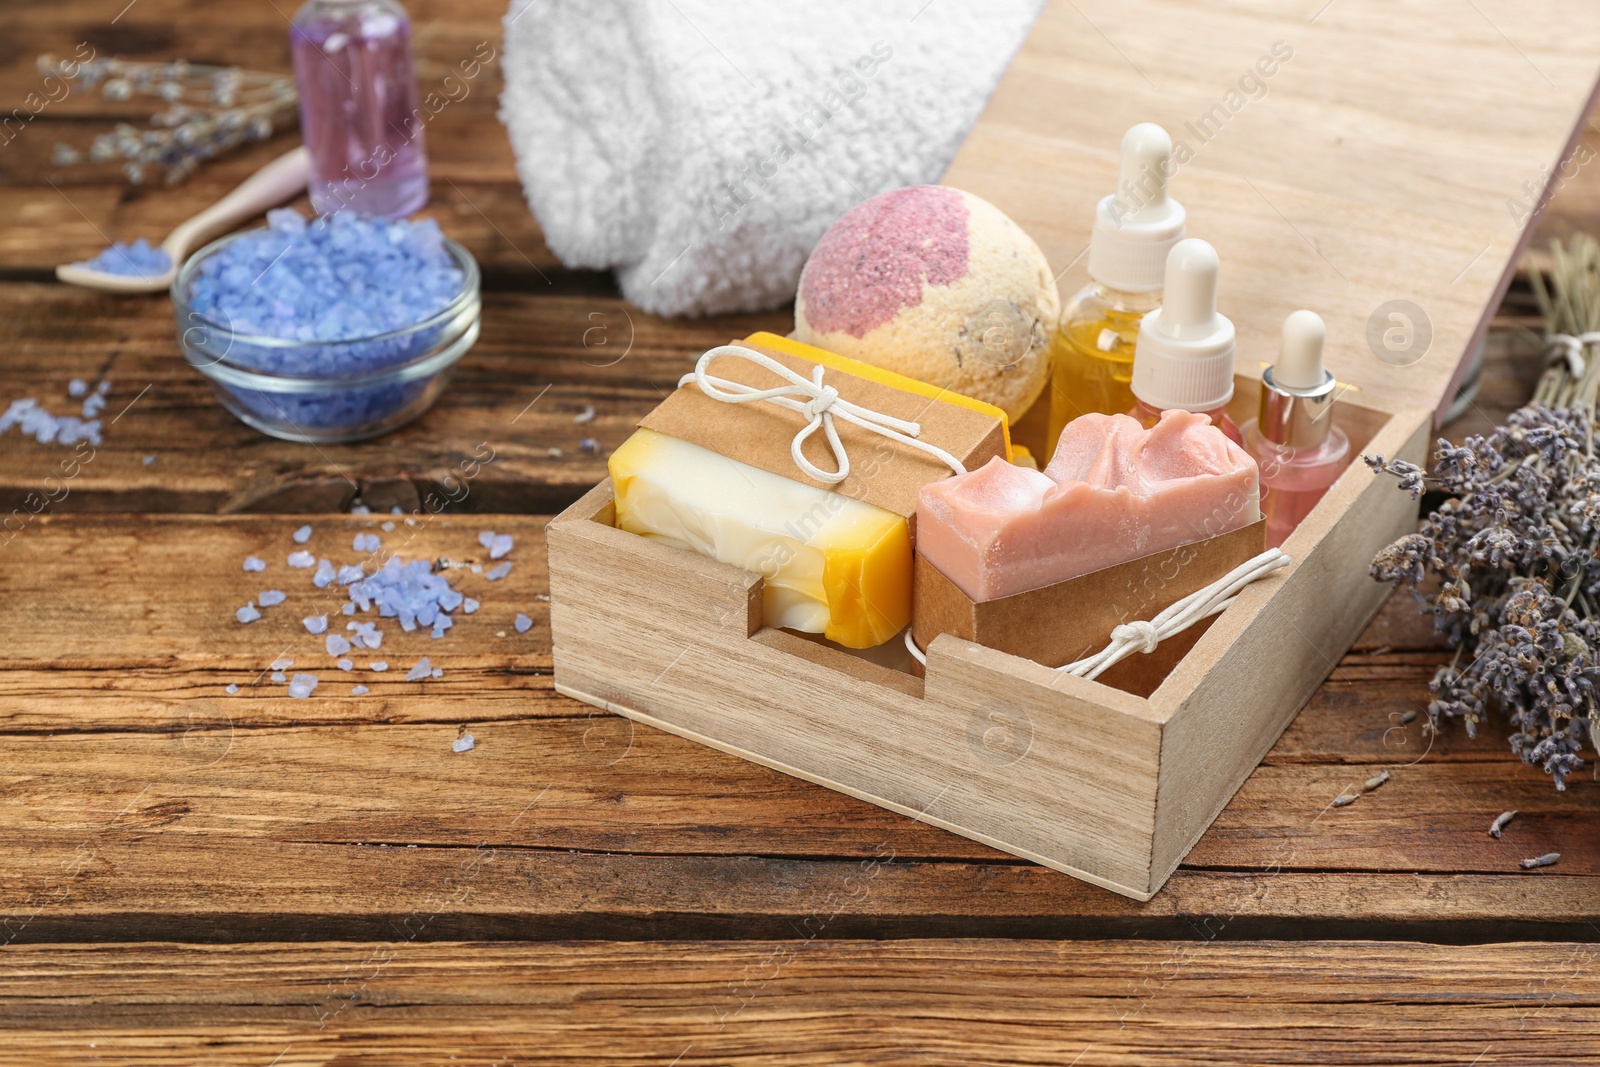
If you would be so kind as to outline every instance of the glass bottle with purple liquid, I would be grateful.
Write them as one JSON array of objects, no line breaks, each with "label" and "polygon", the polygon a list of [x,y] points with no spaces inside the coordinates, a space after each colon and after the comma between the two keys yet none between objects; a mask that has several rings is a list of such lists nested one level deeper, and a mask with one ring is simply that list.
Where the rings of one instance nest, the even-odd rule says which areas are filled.
[{"label": "glass bottle with purple liquid", "polygon": [[347,209],[361,216],[395,218],[410,214],[426,204],[429,194],[423,127],[427,113],[420,108],[412,52],[410,19],[396,0],[308,0],[295,16],[291,30],[291,46],[300,102],[302,133],[311,158],[310,199],[316,212],[328,216]]}]

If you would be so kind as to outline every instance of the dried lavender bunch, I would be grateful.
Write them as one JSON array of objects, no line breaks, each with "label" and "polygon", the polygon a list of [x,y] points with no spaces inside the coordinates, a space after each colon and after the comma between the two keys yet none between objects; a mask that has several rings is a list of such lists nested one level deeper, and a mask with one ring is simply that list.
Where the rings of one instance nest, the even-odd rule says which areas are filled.
[{"label": "dried lavender bunch", "polygon": [[[1431,684],[1430,725],[1437,730],[1442,719],[1462,719],[1470,736],[1492,710],[1509,719],[1511,749],[1526,762],[1543,767],[1561,790],[1567,777],[1585,765],[1579,754],[1586,738],[1594,746],[1600,669],[1596,609],[1600,604],[1600,457],[1594,448],[1595,399],[1600,390],[1600,337],[1583,337],[1600,329],[1600,244],[1581,236],[1568,247],[1555,246],[1551,289],[1535,274],[1534,287],[1546,320],[1552,359],[1530,405],[1516,411],[1493,434],[1469,437],[1459,446],[1437,442],[1432,475],[1405,461],[1363,457],[1372,469],[1392,474],[1415,499],[1428,487],[1451,496],[1411,533],[1381,551],[1370,566],[1373,577],[1412,590],[1456,652],[1451,663],[1437,672]],[[1429,575],[1437,578],[1437,588],[1421,588]]]},{"label": "dried lavender bunch", "polygon": [[59,63],[51,56],[39,57],[39,71],[88,90],[98,86],[105,99],[122,102],[144,94],[165,101],[166,106],[151,116],[147,129],[120,122],[113,131],[97,134],[87,148],[57,143],[52,160],[58,166],[119,163],[129,181],[139,185],[156,172],[170,185],[185,181],[200,164],[242,144],[265,139],[298,121],[298,96],[291,76],[174,61],[167,63],[96,59],[80,64]]}]

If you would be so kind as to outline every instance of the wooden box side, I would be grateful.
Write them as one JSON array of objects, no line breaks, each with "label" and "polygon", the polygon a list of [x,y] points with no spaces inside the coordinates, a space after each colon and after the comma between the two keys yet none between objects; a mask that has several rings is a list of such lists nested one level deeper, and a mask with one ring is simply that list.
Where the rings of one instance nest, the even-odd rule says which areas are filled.
[{"label": "wooden box side", "polygon": [[548,532],[556,689],[567,695],[913,817],[1138,899],[1149,897],[1160,728],[1146,701],[946,636],[930,646],[923,695],[874,679],[874,668],[853,669],[848,656],[831,657],[797,635],[760,628],[761,577],[611,528],[603,522],[611,500],[605,482],[551,523]]},{"label": "wooden box side", "polygon": [[[1158,888],[1219,813],[1382,604],[1390,589],[1368,577],[1367,563],[1379,549],[1415,527],[1417,504],[1388,478],[1375,476],[1357,457],[1283,548],[1296,561],[1285,579],[1264,581],[1242,592],[1237,602],[1224,614],[1152,697],[1154,709],[1164,717],[1152,880]],[[1353,449],[1422,462],[1431,430],[1432,412],[1407,408],[1391,416],[1369,408],[1346,423],[1354,429],[1383,420],[1370,439],[1353,434]],[[1240,694],[1240,679],[1266,679],[1272,691]]]}]

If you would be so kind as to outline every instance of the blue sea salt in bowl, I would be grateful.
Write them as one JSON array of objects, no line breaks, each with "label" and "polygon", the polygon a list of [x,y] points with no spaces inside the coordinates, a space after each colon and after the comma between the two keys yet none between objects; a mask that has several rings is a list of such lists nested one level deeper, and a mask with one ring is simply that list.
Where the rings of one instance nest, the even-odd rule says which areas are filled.
[{"label": "blue sea salt in bowl", "polygon": [[433,221],[389,221],[342,214],[309,222],[291,209],[268,213],[268,227],[230,235],[202,249],[186,262],[171,286],[179,344],[186,360],[210,380],[221,403],[241,421],[270,436],[305,442],[347,442],[378,436],[412,420],[433,405],[457,362],[478,338],[481,312],[479,271],[471,253],[442,235]]}]

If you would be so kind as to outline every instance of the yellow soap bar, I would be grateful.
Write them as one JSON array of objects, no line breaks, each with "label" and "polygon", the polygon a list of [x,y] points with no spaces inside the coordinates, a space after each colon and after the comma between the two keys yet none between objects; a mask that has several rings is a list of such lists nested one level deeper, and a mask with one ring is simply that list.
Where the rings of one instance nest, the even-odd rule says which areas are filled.
[{"label": "yellow soap bar", "polygon": [[890,640],[910,622],[913,550],[906,518],[861,501],[785,478],[656,431],[640,429],[609,457],[618,527],[763,575],[765,625],[821,634],[845,647],[868,648]]}]

